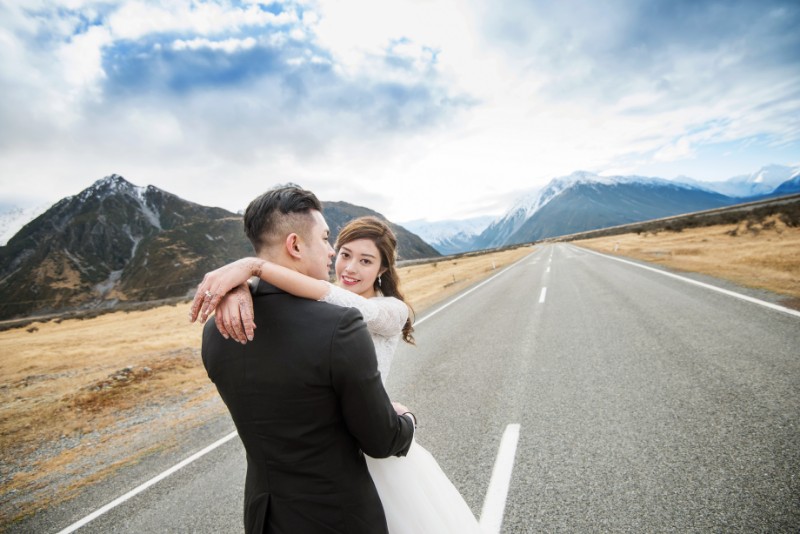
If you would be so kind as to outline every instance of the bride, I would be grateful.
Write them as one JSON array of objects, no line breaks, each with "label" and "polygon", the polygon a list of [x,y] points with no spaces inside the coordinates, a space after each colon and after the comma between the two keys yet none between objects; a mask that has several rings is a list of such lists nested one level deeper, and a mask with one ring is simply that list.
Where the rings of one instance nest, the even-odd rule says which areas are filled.
[{"label": "bride", "polygon": [[[349,222],[340,232],[336,244],[335,274],[341,287],[257,258],[244,258],[207,274],[198,288],[190,314],[193,321],[199,316],[203,322],[213,312],[216,304],[202,298],[207,291],[220,295],[230,292],[217,308],[215,321],[222,335],[244,343],[254,335],[252,300],[245,284],[251,276],[257,276],[262,280],[298,297],[324,301],[336,305],[357,308],[361,313],[374,342],[380,374],[385,385],[395,351],[401,337],[406,342],[413,344],[413,330],[408,307],[400,290],[396,264],[397,239],[391,229],[380,218],[362,217]],[[390,534],[446,533],[463,534],[480,532],[478,524],[469,507],[430,453],[415,441],[406,456],[377,459],[366,457],[369,470],[382,501]]]}]

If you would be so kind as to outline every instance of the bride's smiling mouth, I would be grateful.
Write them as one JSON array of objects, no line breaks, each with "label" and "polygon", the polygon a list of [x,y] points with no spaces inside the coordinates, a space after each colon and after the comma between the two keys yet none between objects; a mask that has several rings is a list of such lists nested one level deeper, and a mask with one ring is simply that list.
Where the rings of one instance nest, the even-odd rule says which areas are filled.
[{"label": "bride's smiling mouth", "polygon": [[341,282],[346,285],[354,285],[359,284],[360,280],[348,276],[342,275],[340,278]]}]

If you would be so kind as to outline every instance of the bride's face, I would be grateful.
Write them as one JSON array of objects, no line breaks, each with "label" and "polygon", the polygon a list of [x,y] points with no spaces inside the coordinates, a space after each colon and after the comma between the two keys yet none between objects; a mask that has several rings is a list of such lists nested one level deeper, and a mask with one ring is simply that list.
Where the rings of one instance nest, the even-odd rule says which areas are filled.
[{"label": "bride's face", "polygon": [[374,284],[381,270],[381,263],[379,250],[371,239],[357,239],[349,242],[341,246],[336,257],[335,270],[337,279],[342,287],[366,298],[375,296]]}]

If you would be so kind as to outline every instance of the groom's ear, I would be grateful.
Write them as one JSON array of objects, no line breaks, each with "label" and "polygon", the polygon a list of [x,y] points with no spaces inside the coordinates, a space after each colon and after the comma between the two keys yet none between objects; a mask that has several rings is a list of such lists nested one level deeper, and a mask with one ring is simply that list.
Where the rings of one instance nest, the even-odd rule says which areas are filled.
[{"label": "groom's ear", "polygon": [[300,252],[299,243],[300,239],[297,233],[290,233],[286,238],[285,243],[285,247],[289,255],[293,258],[298,259],[303,259]]}]

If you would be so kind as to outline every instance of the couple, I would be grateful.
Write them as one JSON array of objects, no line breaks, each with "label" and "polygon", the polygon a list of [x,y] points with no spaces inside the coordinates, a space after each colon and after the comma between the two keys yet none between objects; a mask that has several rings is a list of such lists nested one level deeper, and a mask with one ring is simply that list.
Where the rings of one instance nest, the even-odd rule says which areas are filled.
[{"label": "couple", "polygon": [[[383,385],[400,337],[413,344],[409,309],[402,298],[395,266],[397,239],[385,223],[369,216],[352,221],[338,234],[335,272],[339,286],[327,282],[333,252],[321,204],[312,193],[291,185],[270,190],[250,203],[244,215],[244,228],[258,256],[239,260],[207,274],[199,286],[189,316],[204,320],[216,309],[214,320],[204,328],[202,354],[205,367],[230,412],[247,453],[244,512],[245,530],[249,533],[478,533],[479,527],[468,506],[430,454],[413,440],[417,418],[403,405],[390,402]],[[260,278],[250,295],[246,282],[252,277]]]}]

